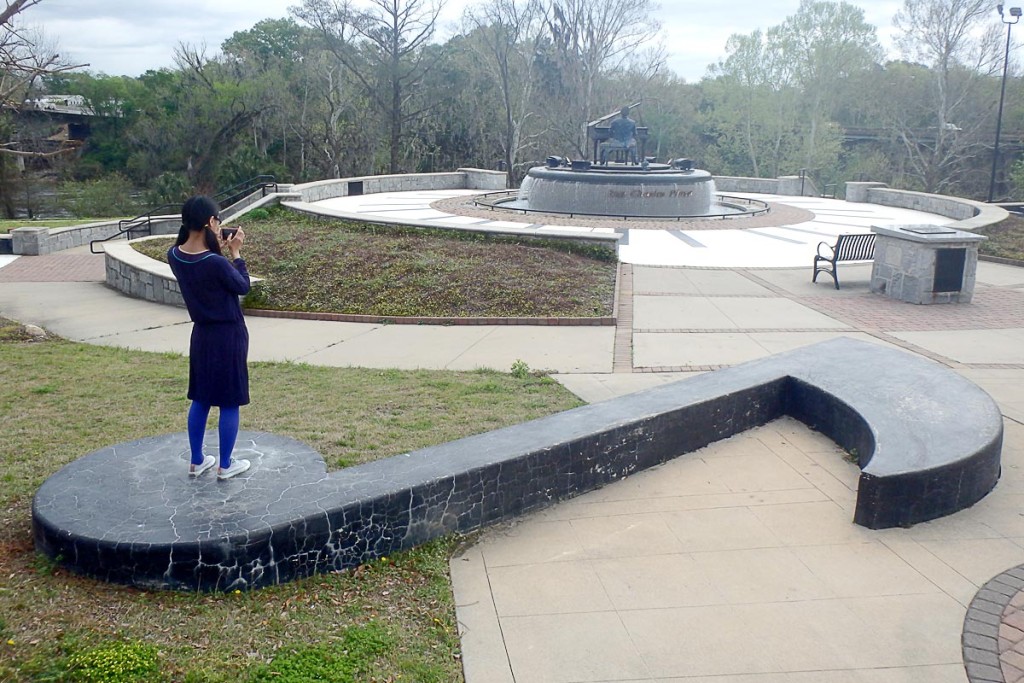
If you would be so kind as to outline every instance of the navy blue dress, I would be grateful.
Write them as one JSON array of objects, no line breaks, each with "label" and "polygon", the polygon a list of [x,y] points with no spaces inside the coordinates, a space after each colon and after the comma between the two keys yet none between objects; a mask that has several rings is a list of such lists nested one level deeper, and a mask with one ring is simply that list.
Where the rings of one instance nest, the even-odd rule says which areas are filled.
[{"label": "navy blue dress", "polygon": [[240,258],[233,261],[209,251],[197,254],[185,253],[175,246],[168,251],[168,261],[194,325],[191,337],[188,398],[203,404],[221,407],[241,406],[249,403],[247,362],[248,334],[238,298],[250,290],[250,279],[244,260]]}]

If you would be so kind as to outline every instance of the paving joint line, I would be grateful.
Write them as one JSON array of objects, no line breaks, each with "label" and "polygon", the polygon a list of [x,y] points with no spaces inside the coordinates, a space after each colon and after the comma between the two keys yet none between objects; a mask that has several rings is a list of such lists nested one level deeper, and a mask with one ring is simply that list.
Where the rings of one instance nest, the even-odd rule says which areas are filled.
[{"label": "paving joint line", "polygon": [[782,288],[757,276],[748,269],[738,271],[745,277],[779,294],[843,324],[854,330],[864,333],[910,352],[916,353],[953,369],[962,366],[957,361],[901,339],[879,329],[861,327],[841,314],[831,310],[820,301],[821,297],[801,297],[792,295]]},{"label": "paving joint line", "polygon": [[619,287],[617,305],[616,328],[613,349],[613,373],[630,373],[634,372],[633,363],[633,312],[634,308],[633,277],[633,268],[631,264],[622,263],[620,267]]},{"label": "paving joint line", "polygon": [[632,370],[637,373],[670,373],[693,372],[707,372],[732,367],[730,364],[721,364],[717,365],[690,365],[668,366],[650,366],[636,367]]},{"label": "paving joint line", "polygon": [[851,326],[843,328],[822,328],[818,327],[804,328],[688,328],[643,328],[635,329],[634,333],[648,333],[653,334],[674,333],[693,334],[697,333],[716,334],[723,334],[736,333],[745,334],[768,333],[792,333],[847,332],[858,329]]},{"label": "paving joint line", "polygon": [[768,299],[774,299],[781,298],[777,295],[753,294],[715,294],[711,295],[702,293],[686,292],[651,292],[643,291],[634,293],[635,296],[668,297],[695,298],[712,298],[716,299],[723,298],[745,298]]}]

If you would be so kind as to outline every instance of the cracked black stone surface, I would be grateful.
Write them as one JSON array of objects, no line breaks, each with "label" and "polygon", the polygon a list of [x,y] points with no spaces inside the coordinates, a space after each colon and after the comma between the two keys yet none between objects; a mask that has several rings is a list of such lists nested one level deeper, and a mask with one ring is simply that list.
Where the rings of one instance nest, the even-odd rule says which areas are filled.
[{"label": "cracked black stone surface", "polygon": [[[841,338],[525,423],[327,474],[321,455],[298,441],[270,433],[241,432],[235,456],[252,460],[252,470],[233,479],[219,482],[212,471],[194,480],[187,476],[188,447],[185,433],[159,436],[112,446],[84,456],[51,476],[39,489],[32,505],[36,548],[77,572],[113,582],[156,588],[226,590],[270,585],[319,572],[349,568],[452,532],[465,532],[551,505],[788,414],[817,429],[857,456],[862,470],[854,522],[872,528],[904,526],[946,515],[974,504],[994,487],[1000,472],[1002,418],[994,401],[974,384],[934,362],[874,344]],[[215,453],[215,435],[207,441]]]}]

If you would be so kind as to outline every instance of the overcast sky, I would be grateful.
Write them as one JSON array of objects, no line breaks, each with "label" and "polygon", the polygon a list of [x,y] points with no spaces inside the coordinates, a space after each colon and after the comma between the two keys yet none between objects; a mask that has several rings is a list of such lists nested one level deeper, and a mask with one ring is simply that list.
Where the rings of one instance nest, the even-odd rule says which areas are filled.
[{"label": "overcast sky", "polygon": [[[40,26],[65,59],[88,64],[92,72],[136,76],[151,68],[173,67],[173,48],[180,42],[207,46],[211,54],[218,51],[222,42],[236,31],[249,29],[260,19],[288,17],[288,7],[298,4],[297,0],[90,0],[45,0],[22,14],[23,23]],[[671,69],[691,83],[704,76],[706,67],[724,57],[725,42],[730,35],[775,26],[797,11],[799,0],[733,0],[727,4],[711,0],[661,0],[660,20]],[[878,28],[882,46],[891,49],[891,19],[902,5],[902,0],[848,0],[865,11],[866,20]],[[473,0],[449,0],[442,15],[442,37],[450,35],[462,9]]]}]

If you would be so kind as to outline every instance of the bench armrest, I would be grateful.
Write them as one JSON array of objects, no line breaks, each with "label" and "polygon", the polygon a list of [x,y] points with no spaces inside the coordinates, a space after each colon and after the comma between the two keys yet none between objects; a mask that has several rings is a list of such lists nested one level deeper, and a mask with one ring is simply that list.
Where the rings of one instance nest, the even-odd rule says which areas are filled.
[{"label": "bench armrest", "polygon": [[[822,258],[828,260],[832,260],[835,256],[835,249],[838,244],[834,245],[830,245],[823,241],[818,243],[817,250],[817,255]],[[828,250],[829,254],[822,254],[822,247],[824,247]]]}]

